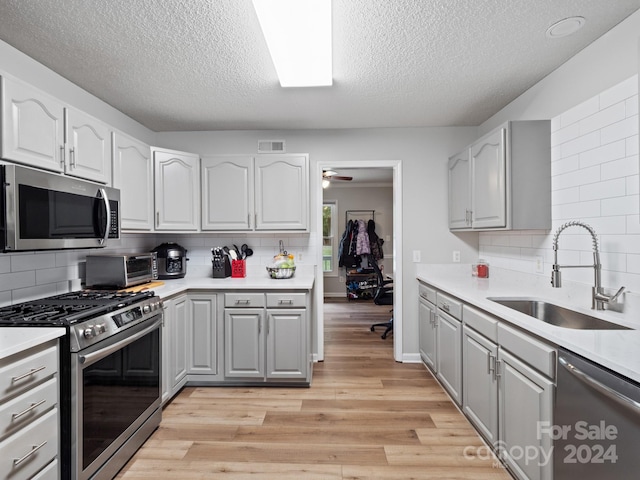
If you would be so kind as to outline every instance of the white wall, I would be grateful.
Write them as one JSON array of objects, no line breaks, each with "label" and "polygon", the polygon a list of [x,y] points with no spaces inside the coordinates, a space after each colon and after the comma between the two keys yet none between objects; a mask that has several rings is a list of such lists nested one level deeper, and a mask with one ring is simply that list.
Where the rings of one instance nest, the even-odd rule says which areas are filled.
[{"label": "white wall", "polygon": [[[480,234],[480,255],[497,266],[535,274],[535,258],[538,254],[544,258],[544,275],[549,277],[553,261],[552,238],[556,229],[566,221],[578,219],[592,225],[598,234],[603,268],[603,285],[612,289],[625,285],[630,292],[640,292],[640,231],[638,104],[638,77],[640,26],[640,12],[636,12],[612,30],[586,48],[482,125],[479,131],[487,131],[505,120],[552,118],[552,230]],[[561,236],[559,242],[559,263],[592,264],[592,245],[585,230],[571,226]],[[591,285],[594,277],[591,269],[565,269],[563,279]]]}]

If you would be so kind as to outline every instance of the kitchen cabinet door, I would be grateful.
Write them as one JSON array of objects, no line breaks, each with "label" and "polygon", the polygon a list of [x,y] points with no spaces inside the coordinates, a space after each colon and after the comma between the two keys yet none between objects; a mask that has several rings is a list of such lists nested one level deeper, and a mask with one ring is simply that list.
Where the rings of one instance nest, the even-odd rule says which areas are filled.
[{"label": "kitchen cabinet door", "polygon": [[506,128],[500,128],[482,138],[470,147],[471,169],[471,182],[472,224],[474,228],[489,228],[506,227],[506,202],[507,198],[506,183]]},{"label": "kitchen cabinet door", "polygon": [[65,169],[66,174],[102,183],[109,183],[111,179],[111,143],[109,126],[77,109],[68,107],[65,110],[65,138],[68,151]]},{"label": "kitchen cabinet door", "polygon": [[202,230],[227,230],[246,231],[252,229],[254,213],[254,191],[253,158],[246,156],[208,156],[202,158],[201,167],[202,211]]},{"label": "kitchen cabinet door", "polygon": [[460,405],[462,401],[462,322],[443,312],[439,312],[437,316],[437,327],[436,331],[437,343],[437,352],[436,363],[437,377],[456,403]]},{"label": "kitchen cabinet door", "polygon": [[306,155],[266,155],[255,158],[255,178],[256,230],[308,230],[308,159]]},{"label": "kitchen cabinet door", "polygon": [[465,325],[463,331],[463,411],[490,445],[495,445],[498,439],[498,386],[495,371],[498,349],[496,344]]},{"label": "kitchen cabinet door", "polygon": [[216,375],[218,372],[218,364],[217,360],[218,356],[218,331],[217,312],[216,308],[217,302],[217,298],[215,294],[205,295],[193,295],[189,294],[189,320],[190,324],[189,333],[190,343],[188,369],[188,374],[201,374]]},{"label": "kitchen cabinet door", "polygon": [[469,149],[465,149],[464,151],[450,158],[448,162],[448,198],[449,228],[452,229],[470,228],[471,224],[470,183]]},{"label": "kitchen cabinet door", "polygon": [[114,132],[112,136],[113,176],[113,187],[120,189],[121,195],[120,209],[122,229],[149,231],[153,229],[153,167],[149,145],[132,138],[119,132]]},{"label": "kitchen cabinet door", "polygon": [[436,329],[436,306],[420,296],[419,305],[419,343],[420,355],[423,362],[434,372],[436,371],[436,350],[437,346]]},{"label": "kitchen cabinet door", "polygon": [[2,79],[2,158],[24,164],[57,172],[63,172],[65,159],[64,132],[64,105],[56,99],[27,84],[5,76]]},{"label": "kitchen cabinet door", "polygon": [[[499,348],[497,371],[499,377],[499,426],[501,449],[498,453],[503,461],[509,466],[519,479],[534,480],[547,480],[552,478],[553,457],[545,462],[540,452],[550,456],[552,449],[552,441],[549,435],[540,435],[540,424],[552,425],[553,383],[528,365],[501,348]],[[534,447],[538,455],[534,459],[520,453],[530,451]]]},{"label": "kitchen cabinet door", "polygon": [[199,157],[195,154],[153,148],[154,163],[155,208],[156,214],[155,229],[159,231],[197,231],[199,227],[200,208],[199,175]]},{"label": "kitchen cabinet door", "polygon": [[169,317],[170,325],[169,331],[170,337],[170,377],[172,396],[183,386],[186,378],[188,366],[187,355],[189,314],[187,297],[183,295],[175,299],[170,301],[169,311],[170,311]]},{"label": "kitchen cabinet door", "polygon": [[268,309],[267,314],[266,350],[267,354],[267,378],[276,379],[300,379],[305,380],[307,376],[307,366],[309,362],[309,354],[307,346],[306,315],[306,309]]},{"label": "kitchen cabinet door", "polygon": [[265,338],[264,325],[265,309],[248,309],[234,308],[225,310],[224,317],[225,355],[225,374],[226,378],[255,379],[265,379]]}]

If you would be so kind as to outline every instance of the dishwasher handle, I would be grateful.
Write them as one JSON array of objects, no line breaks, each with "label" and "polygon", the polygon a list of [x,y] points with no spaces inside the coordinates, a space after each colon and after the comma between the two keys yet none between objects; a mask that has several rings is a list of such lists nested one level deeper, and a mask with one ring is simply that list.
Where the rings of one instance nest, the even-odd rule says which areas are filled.
[{"label": "dishwasher handle", "polygon": [[628,397],[597,380],[588,375],[576,367],[564,358],[560,356],[558,359],[559,364],[571,374],[581,381],[622,406],[632,410],[640,414],[640,403]]}]

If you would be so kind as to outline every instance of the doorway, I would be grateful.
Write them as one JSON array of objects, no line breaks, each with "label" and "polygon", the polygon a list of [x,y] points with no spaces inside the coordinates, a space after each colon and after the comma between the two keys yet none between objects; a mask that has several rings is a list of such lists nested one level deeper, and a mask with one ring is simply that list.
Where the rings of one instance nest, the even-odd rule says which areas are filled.
[{"label": "doorway", "polygon": [[[363,220],[369,220],[369,216],[373,217],[376,227],[376,231],[384,241],[382,262],[385,274],[394,274],[394,298],[393,313],[388,313],[394,317],[394,332],[385,340],[379,341],[393,342],[395,361],[402,361],[402,315],[401,300],[402,296],[401,225],[401,161],[352,161],[350,162],[319,162],[317,166],[315,188],[319,214],[317,223],[318,245],[324,245],[322,208],[326,201],[335,206],[337,232],[335,233],[338,243],[349,219],[361,216]],[[319,248],[320,254],[316,276],[317,348],[317,360],[324,360],[323,336],[324,332],[324,296],[347,298],[346,269],[338,267],[337,248],[335,244],[333,261],[334,271],[325,277],[323,270],[327,263],[326,249]],[[331,178],[329,188],[322,189],[323,171],[332,170],[339,179]],[[349,210],[354,212],[349,216],[344,213]]]}]

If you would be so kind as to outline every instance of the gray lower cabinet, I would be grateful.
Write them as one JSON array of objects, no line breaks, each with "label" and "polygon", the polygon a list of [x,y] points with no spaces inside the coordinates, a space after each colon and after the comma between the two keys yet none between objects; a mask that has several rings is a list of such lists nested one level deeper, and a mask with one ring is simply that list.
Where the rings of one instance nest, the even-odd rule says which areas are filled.
[{"label": "gray lower cabinet", "polygon": [[436,332],[437,342],[437,377],[456,403],[460,405],[462,401],[462,322],[451,316],[443,312],[439,312],[437,319],[437,328]]},{"label": "gray lower cabinet", "polygon": [[425,365],[435,372],[436,368],[436,311],[435,300],[436,294],[435,290],[421,284],[419,286],[419,346],[421,359]]},{"label": "gray lower cabinet", "polygon": [[6,357],[0,360],[0,478],[7,479],[39,478],[44,479],[58,479],[60,474],[58,458],[59,452],[60,419],[58,405],[59,391],[58,374],[59,356],[57,339]]},{"label": "gray lower cabinet", "polygon": [[189,294],[188,298],[189,340],[188,363],[187,367],[190,377],[194,375],[218,375],[218,338],[219,334],[217,308],[217,294]]},{"label": "gray lower cabinet", "polygon": [[306,305],[308,297],[306,293],[292,292],[286,293],[265,293],[225,294],[224,325],[224,339],[225,379],[253,382],[292,383],[309,383],[311,370],[310,359],[310,339]]},{"label": "gray lower cabinet", "polygon": [[162,391],[162,403],[166,402],[175,395],[186,382],[187,368],[188,320],[188,301],[186,295],[181,295],[164,301],[164,317],[162,333],[163,360]]}]

